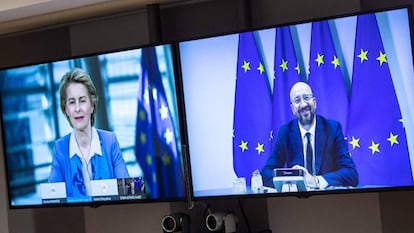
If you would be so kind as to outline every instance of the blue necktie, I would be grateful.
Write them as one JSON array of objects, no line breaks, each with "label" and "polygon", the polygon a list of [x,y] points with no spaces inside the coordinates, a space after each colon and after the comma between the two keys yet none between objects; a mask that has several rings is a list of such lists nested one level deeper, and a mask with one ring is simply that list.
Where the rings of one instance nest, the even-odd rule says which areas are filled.
[{"label": "blue necktie", "polygon": [[308,132],[305,134],[307,139],[306,156],[306,168],[311,175],[316,175],[314,174],[313,161],[313,152],[311,143],[310,138],[311,134]]}]

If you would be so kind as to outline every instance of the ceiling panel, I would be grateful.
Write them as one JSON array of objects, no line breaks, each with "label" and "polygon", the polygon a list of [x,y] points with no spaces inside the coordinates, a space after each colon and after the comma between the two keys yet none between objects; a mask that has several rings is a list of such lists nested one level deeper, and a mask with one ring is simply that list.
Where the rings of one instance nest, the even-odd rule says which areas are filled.
[{"label": "ceiling panel", "polygon": [[142,8],[149,4],[161,4],[184,1],[185,0],[0,0],[0,35],[7,34],[50,25],[62,23],[70,21],[113,13]]}]

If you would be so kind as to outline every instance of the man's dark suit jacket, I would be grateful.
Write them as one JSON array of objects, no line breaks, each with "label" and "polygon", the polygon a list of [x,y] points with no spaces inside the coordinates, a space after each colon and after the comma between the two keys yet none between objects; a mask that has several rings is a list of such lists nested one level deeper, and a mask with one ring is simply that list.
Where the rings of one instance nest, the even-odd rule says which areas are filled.
[{"label": "man's dark suit jacket", "polygon": [[[347,142],[344,137],[340,123],[332,120],[328,120],[321,116],[316,116],[315,141],[315,163],[316,175],[322,175],[330,186],[357,186],[358,182],[358,174],[354,163],[349,154]],[[303,145],[297,118],[279,128],[280,129],[273,150],[262,170],[262,174],[265,186],[273,187],[273,169],[276,168],[292,167],[296,165],[304,166]]]}]

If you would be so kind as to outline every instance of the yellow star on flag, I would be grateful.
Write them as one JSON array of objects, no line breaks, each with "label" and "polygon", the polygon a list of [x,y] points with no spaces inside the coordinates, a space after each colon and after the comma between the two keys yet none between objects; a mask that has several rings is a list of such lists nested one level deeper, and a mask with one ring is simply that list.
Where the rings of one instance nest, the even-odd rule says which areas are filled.
[{"label": "yellow star on flag", "polygon": [[146,144],[147,140],[147,136],[146,133],[142,132],[140,134],[140,140],[141,144],[144,144],[142,145]]},{"label": "yellow star on flag", "polygon": [[360,62],[363,63],[363,61],[367,60],[365,61],[369,60],[368,59],[367,55],[368,51],[363,51],[365,50],[361,49],[360,54],[357,56],[360,58]]},{"label": "yellow star on flag", "polygon": [[375,143],[373,140],[371,146],[369,146],[369,149],[371,149],[372,153],[373,154],[377,152],[378,153],[380,152],[379,147],[380,144],[379,143]]},{"label": "yellow star on flag", "polygon": [[158,93],[157,88],[153,88],[152,91],[153,99],[156,100],[158,99]]},{"label": "yellow star on flag", "polygon": [[288,70],[288,61],[285,61],[283,58],[282,60],[282,64],[279,66],[281,67],[283,72],[286,72],[284,71]]},{"label": "yellow star on flag", "polygon": [[259,68],[258,66],[257,71],[258,69],[261,75],[264,71],[265,70],[263,64],[261,63],[259,63]]},{"label": "yellow star on flag", "polygon": [[163,164],[166,166],[170,165],[171,163],[171,158],[166,152],[162,157]]},{"label": "yellow star on flag", "polygon": [[296,67],[295,68],[295,69],[299,75],[300,73],[300,67],[298,63]]},{"label": "yellow star on flag", "polygon": [[173,141],[174,135],[172,131],[170,130],[172,129],[167,128],[164,134],[164,138],[165,138],[167,144],[169,144]]},{"label": "yellow star on flag", "polygon": [[151,165],[152,163],[152,156],[149,154],[147,154],[146,157],[146,161],[147,165]]},{"label": "yellow star on flag", "polygon": [[153,172],[152,177],[153,183],[157,183],[157,173],[155,172]]},{"label": "yellow star on flag", "polygon": [[353,149],[357,148],[358,147],[359,148],[360,147],[359,143],[360,139],[358,138],[354,138],[356,137],[352,136],[352,139],[350,143],[351,144]]},{"label": "yellow star on flag", "polygon": [[146,112],[142,109],[140,109],[139,112],[139,118],[141,121],[145,121],[147,117],[146,114]]},{"label": "yellow star on flag", "polygon": [[168,117],[168,115],[169,111],[167,106],[164,105],[166,104],[162,104],[159,110],[160,116],[162,120],[167,119]]},{"label": "yellow star on flag", "polygon": [[264,152],[264,144],[262,144],[258,143],[256,148],[255,148],[258,153],[258,155],[259,155]]},{"label": "yellow star on flag", "polygon": [[143,97],[144,101],[144,104],[148,106],[149,104],[149,90],[147,89],[145,89]]},{"label": "yellow star on flag", "polygon": [[398,139],[397,141],[398,135],[393,135],[392,131],[390,134],[390,137],[386,139],[390,142],[391,146],[393,146],[395,144],[399,144]]},{"label": "yellow star on flag", "polygon": [[331,62],[334,66],[335,69],[340,65],[339,60],[335,55],[334,58],[332,62]]},{"label": "yellow star on flag", "polygon": [[245,73],[249,70],[250,70],[250,62],[244,61],[243,62],[243,66],[242,67]]},{"label": "yellow star on flag", "polygon": [[384,55],[381,50],[380,53],[379,57],[376,58],[376,60],[380,61],[380,65],[381,67],[383,63],[386,62],[387,62],[386,56],[385,52]]},{"label": "yellow star on flag", "polygon": [[248,146],[246,145],[249,143],[242,140],[240,145],[239,146],[242,150],[243,153],[245,150],[248,150]]},{"label": "yellow star on flag", "polygon": [[322,59],[324,59],[324,55],[322,55],[318,53],[317,56],[318,57],[314,60],[318,63],[318,67],[322,64],[324,64],[324,60]]}]

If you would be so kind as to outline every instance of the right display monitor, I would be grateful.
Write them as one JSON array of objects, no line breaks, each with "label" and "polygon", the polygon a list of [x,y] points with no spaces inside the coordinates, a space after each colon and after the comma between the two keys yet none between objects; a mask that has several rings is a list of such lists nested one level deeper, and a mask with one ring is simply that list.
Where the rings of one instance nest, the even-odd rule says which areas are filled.
[{"label": "right display monitor", "polygon": [[180,85],[183,95],[184,110],[182,116],[186,132],[182,142],[188,155],[191,196],[197,199],[230,196],[250,196],[305,195],[347,192],[359,192],[410,189],[414,187],[413,173],[414,161],[414,79],[411,28],[411,8],[401,7],[283,25],[257,30],[182,41],[178,43],[182,78]]}]

